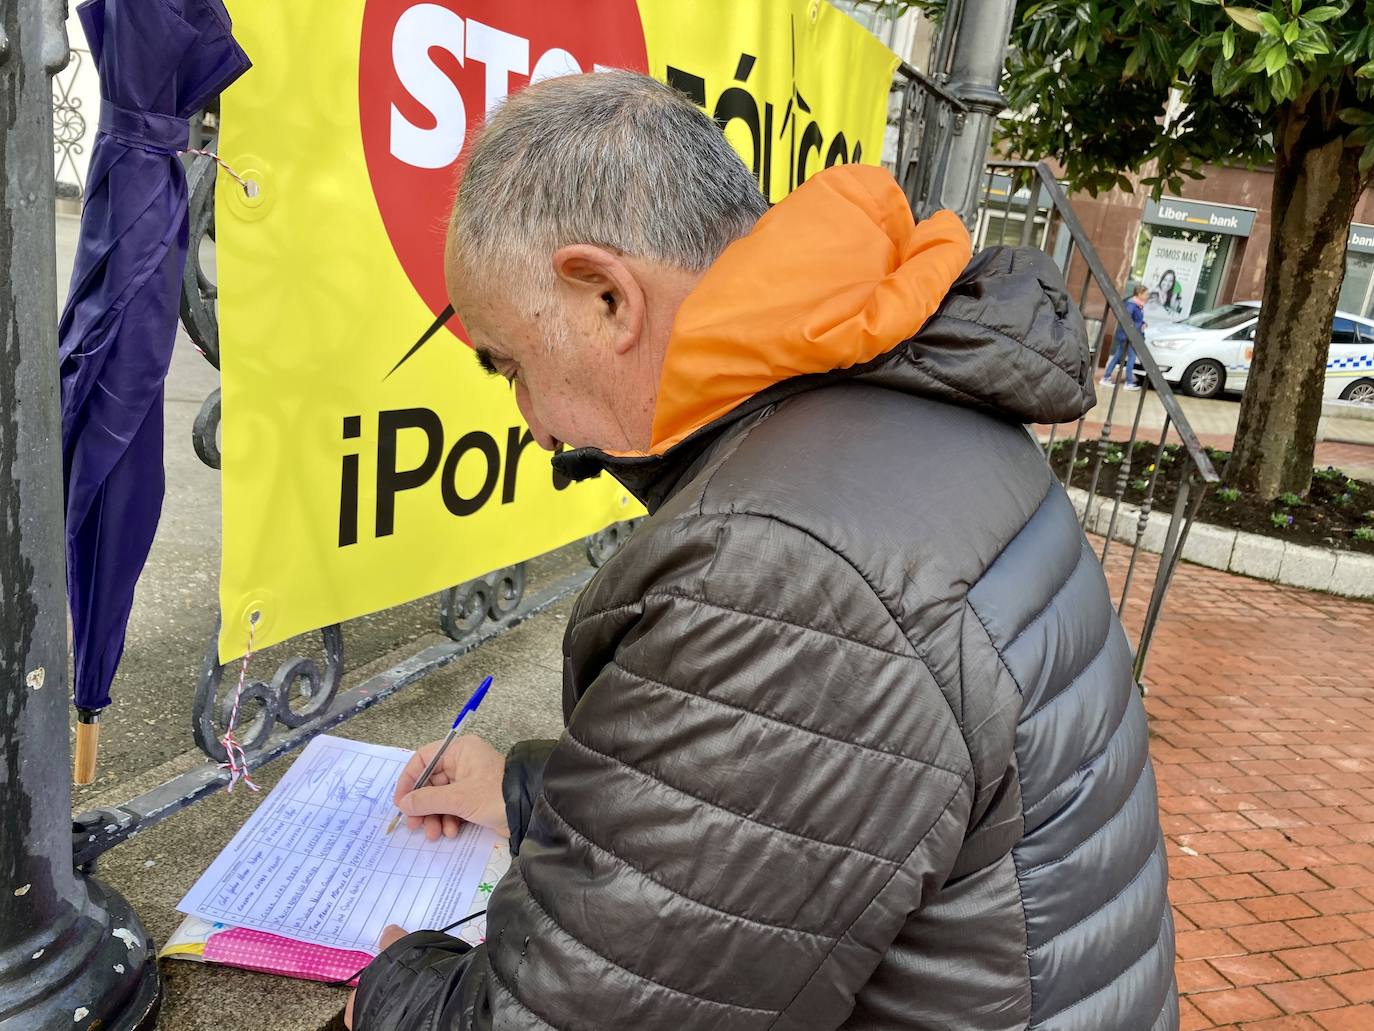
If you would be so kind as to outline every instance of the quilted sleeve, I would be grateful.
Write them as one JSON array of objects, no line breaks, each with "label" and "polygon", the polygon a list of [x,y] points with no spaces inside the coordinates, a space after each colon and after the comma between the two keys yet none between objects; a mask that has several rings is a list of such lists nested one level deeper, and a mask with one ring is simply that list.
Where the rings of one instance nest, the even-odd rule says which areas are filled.
[{"label": "quilted sleeve", "polygon": [[944,881],[958,853],[970,817],[969,757],[950,706],[883,602],[847,561],[809,535],[767,518],[735,515],[692,520],[693,537],[647,557],[650,585],[625,584],[634,600],[590,598],[569,634],[573,652],[597,653],[593,676],[578,688],[566,731],[549,756],[518,860],[492,895],[486,945],[463,957],[462,976],[423,975],[442,990],[426,1008],[440,1022],[402,1027],[668,1031],[839,1027],[891,939]]}]

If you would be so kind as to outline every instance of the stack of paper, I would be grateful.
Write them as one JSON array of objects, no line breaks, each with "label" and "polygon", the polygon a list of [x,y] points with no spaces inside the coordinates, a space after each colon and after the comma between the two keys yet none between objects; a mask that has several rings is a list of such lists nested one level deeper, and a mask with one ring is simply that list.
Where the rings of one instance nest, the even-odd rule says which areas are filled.
[{"label": "stack of paper", "polygon": [[[164,948],[162,955],[241,966],[298,977],[330,981],[348,978],[376,954],[378,937],[388,923],[409,929],[440,928],[485,907],[487,896],[510,863],[507,846],[494,832],[465,824],[456,838],[429,842],[421,831],[411,832],[402,825],[390,836],[384,830],[396,810],[392,798],[397,780],[412,752],[322,735],[315,738],[177,907],[190,916]],[[475,943],[485,936],[485,921],[480,919],[454,932]]]}]

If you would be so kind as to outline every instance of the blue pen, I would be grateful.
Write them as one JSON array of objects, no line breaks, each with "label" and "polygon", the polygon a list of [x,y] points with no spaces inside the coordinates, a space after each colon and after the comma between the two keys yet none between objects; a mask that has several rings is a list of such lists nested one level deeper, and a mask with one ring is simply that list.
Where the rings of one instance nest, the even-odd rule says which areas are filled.
[{"label": "blue pen", "polygon": [[[460,711],[454,721],[450,731],[416,782],[412,791],[425,786],[433,772],[437,767],[447,748],[458,735],[460,725],[468,714],[476,710],[484,698],[493,681],[493,677],[489,674],[483,680],[475,692]],[[387,826],[385,833],[391,835],[404,815],[399,809]]]}]

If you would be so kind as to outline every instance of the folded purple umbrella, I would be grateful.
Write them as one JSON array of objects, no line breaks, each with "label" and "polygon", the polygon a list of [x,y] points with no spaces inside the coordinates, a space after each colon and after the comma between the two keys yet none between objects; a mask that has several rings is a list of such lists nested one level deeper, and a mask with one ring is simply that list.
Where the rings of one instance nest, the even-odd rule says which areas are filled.
[{"label": "folded purple umbrella", "polygon": [[187,187],[179,152],[188,147],[188,119],[251,65],[232,35],[230,19],[221,0],[89,0],[77,9],[101,80],[101,116],[87,179],[88,183],[71,286],[59,327],[68,586],[74,633],[75,672],[73,695],[79,714],[78,756],[88,743],[84,774],[92,772],[95,714],[110,703],[109,688],[121,656],[135,586],[155,534],[163,496],[163,385],[175,338],[180,288],[188,242]]}]

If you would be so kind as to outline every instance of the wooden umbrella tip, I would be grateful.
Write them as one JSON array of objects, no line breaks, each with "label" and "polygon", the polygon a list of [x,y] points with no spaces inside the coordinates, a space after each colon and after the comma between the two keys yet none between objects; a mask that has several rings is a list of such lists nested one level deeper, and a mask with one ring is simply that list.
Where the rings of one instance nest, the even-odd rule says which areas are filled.
[{"label": "wooden umbrella tip", "polygon": [[76,785],[87,785],[94,782],[98,748],[99,730],[99,722],[77,722],[76,733],[73,780]]}]

